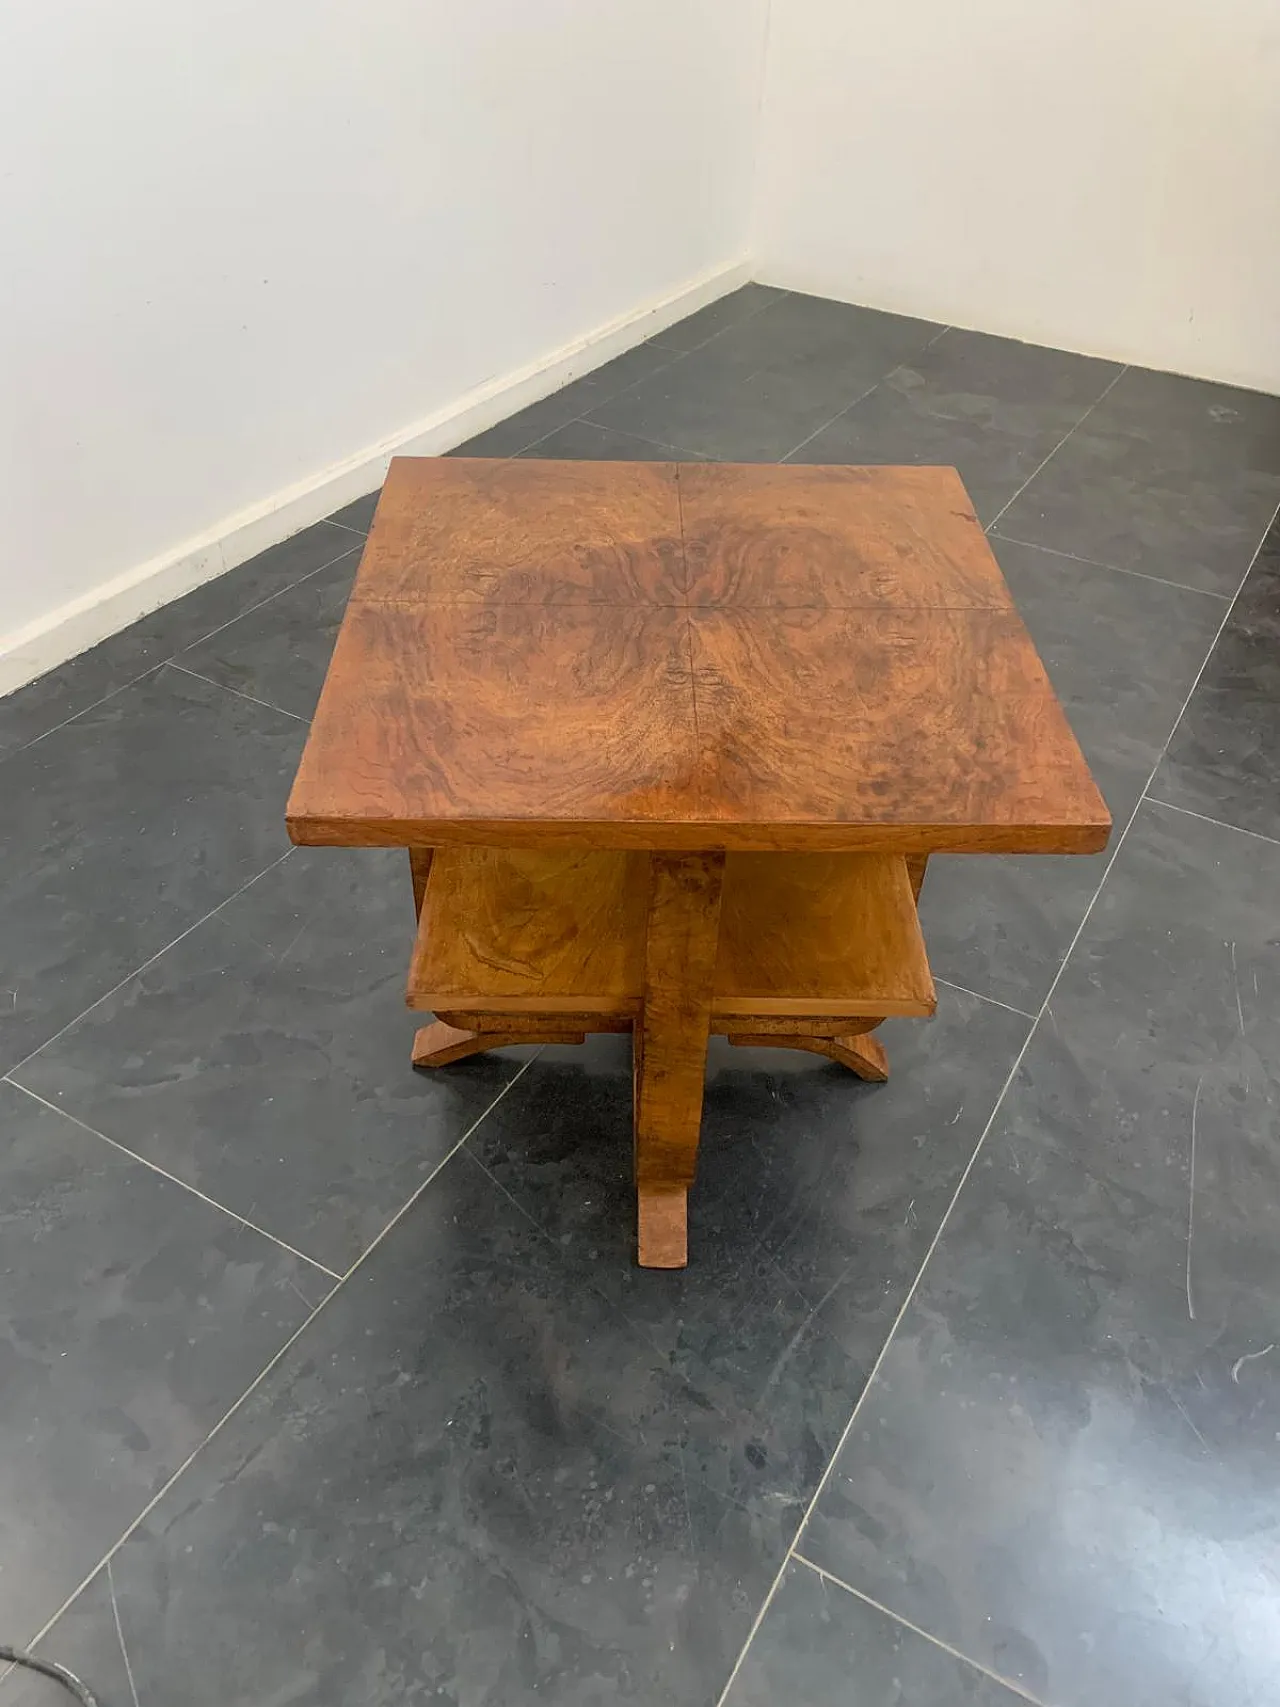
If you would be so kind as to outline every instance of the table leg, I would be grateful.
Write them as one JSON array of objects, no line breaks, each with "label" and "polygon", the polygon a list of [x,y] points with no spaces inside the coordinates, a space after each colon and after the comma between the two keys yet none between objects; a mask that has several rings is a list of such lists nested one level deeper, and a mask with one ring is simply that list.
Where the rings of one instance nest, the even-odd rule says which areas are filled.
[{"label": "table leg", "polygon": [[417,1068],[445,1066],[478,1053],[520,1044],[556,1043],[581,1045],[586,1041],[586,1031],[569,1031],[548,1026],[539,1031],[525,1027],[514,1027],[508,1030],[474,1030],[455,1026],[443,1020],[437,1019],[416,1032],[412,1052],[412,1065]]},{"label": "table leg", "polygon": [[906,857],[906,865],[914,899],[918,903],[921,890],[925,878],[929,854],[911,855]]},{"label": "table leg", "polygon": [[415,916],[420,918],[434,851],[430,848],[410,847],[408,850],[415,910]]},{"label": "table leg", "polygon": [[879,1083],[887,1081],[890,1072],[884,1046],[868,1032],[863,1033],[822,1036],[803,1034],[784,1035],[751,1033],[730,1033],[727,1038],[730,1045],[742,1047],[783,1047],[803,1050],[821,1055],[848,1068],[865,1081]]},{"label": "table leg", "polygon": [[718,938],[724,855],[715,853],[680,855],[651,855],[643,1005],[634,1029],[635,1081],[635,1167],[638,1203],[639,1259],[641,1266],[675,1268],[687,1263],[686,1203],[696,1166]]}]

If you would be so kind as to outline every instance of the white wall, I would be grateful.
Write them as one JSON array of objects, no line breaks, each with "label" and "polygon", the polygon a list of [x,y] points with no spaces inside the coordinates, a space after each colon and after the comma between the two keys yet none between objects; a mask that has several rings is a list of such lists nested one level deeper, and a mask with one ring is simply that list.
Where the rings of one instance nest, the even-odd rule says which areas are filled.
[{"label": "white wall", "polygon": [[762,280],[967,326],[1271,390],[1280,390],[1280,7],[1275,0],[773,0],[756,224],[757,276]]},{"label": "white wall", "polygon": [[[567,378],[564,350],[746,256],[764,0],[109,0],[6,0],[0,22],[0,654],[16,629],[36,634],[113,585],[105,631],[138,613],[118,588],[143,578],[142,610],[223,566],[225,539],[260,545],[373,482],[360,458],[560,352],[561,365],[541,389]],[[586,366],[647,330],[615,325]],[[488,409],[492,420],[540,389],[537,377]],[[82,619],[64,627],[80,646],[99,636]],[[54,661],[38,638],[26,657]],[[307,498],[337,468],[337,483]]]}]

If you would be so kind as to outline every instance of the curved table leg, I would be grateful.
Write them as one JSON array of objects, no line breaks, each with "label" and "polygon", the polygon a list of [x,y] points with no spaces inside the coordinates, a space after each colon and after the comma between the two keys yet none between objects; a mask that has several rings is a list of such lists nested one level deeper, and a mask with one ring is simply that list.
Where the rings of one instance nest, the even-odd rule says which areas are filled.
[{"label": "curved table leg", "polygon": [[558,1043],[581,1044],[585,1042],[586,1032],[568,1032],[549,1028],[544,1034],[523,1030],[506,1032],[465,1030],[438,1020],[418,1030],[415,1035],[412,1052],[412,1065],[416,1068],[431,1068],[444,1066],[482,1052],[518,1044]]},{"label": "curved table leg", "polygon": [[885,1082],[889,1075],[887,1055],[882,1044],[868,1032],[828,1037],[800,1035],[730,1033],[727,1041],[735,1047],[780,1047],[800,1049],[821,1055],[850,1069],[861,1079],[870,1082]]},{"label": "curved table leg", "polygon": [[724,855],[718,852],[683,855],[656,853],[651,856],[643,1005],[634,1029],[635,1081],[635,1170],[638,1200],[638,1261],[644,1267],[679,1268],[687,1263],[686,1204],[696,1167],[718,939]]}]

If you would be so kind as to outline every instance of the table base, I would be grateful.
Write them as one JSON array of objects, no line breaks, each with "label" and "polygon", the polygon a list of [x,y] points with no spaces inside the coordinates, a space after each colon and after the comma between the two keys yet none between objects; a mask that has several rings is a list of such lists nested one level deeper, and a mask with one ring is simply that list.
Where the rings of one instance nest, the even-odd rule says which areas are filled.
[{"label": "table base", "polygon": [[733,1046],[797,1048],[832,1059],[869,1083],[888,1078],[888,1058],[872,1032],[890,1013],[928,1015],[935,1005],[915,907],[924,864],[881,855],[515,854],[486,850],[413,851],[412,866],[419,931],[406,999],[436,1016],[415,1035],[412,1057],[415,1068],[440,1068],[482,1051],[529,1043],[581,1044],[591,1032],[631,1032],[634,1058],[634,1141],[639,1263],[647,1267],[683,1268],[687,1261],[687,1196],[695,1176],[708,1037],[723,1034]]}]

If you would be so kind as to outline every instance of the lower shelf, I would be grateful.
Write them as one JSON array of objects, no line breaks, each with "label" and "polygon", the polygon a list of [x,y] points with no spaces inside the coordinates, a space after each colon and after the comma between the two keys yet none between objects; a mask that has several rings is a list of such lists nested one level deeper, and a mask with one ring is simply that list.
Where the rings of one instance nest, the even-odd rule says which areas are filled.
[{"label": "lower shelf", "polygon": [[[599,1021],[635,1016],[642,1000],[648,888],[648,856],[623,852],[551,853],[459,848],[437,851],[427,876],[407,993],[409,1007],[457,1016],[553,1016],[568,1023],[582,1015],[585,1029],[600,1029]],[[714,1001],[714,1029],[732,1032],[807,1030],[819,1019],[931,1015],[936,1003],[906,860],[892,855],[747,853],[726,857]]]}]

